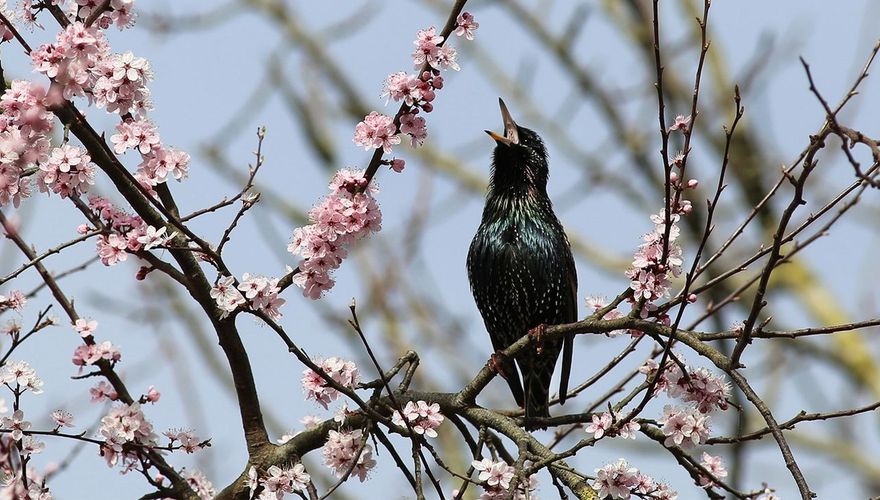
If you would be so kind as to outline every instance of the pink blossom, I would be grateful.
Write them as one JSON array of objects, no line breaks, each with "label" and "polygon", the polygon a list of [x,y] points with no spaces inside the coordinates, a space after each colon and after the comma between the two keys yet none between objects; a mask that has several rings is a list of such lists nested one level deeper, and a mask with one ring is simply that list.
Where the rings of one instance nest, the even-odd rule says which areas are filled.
[{"label": "pink blossom", "polygon": [[82,318],[78,318],[74,324],[74,329],[83,337],[87,337],[93,335],[98,325],[98,322],[94,320],[87,320]]},{"label": "pink blossom", "polygon": [[115,145],[114,149],[117,154],[124,154],[129,148],[136,149],[142,154],[147,154],[160,146],[161,142],[156,127],[151,121],[144,119],[136,119],[120,122],[116,127],[118,133],[111,136],[111,142]]},{"label": "pink blossom", "polygon": [[400,143],[400,138],[397,134],[397,130],[392,117],[373,111],[365,117],[364,121],[360,122],[356,127],[355,135],[353,140],[357,145],[362,146],[367,150],[379,148],[383,149],[385,153],[390,153],[393,146]]},{"label": "pink blossom", "polygon": [[216,491],[214,487],[204,474],[196,470],[191,470],[183,473],[183,475],[188,484],[196,493],[201,500],[211,500],[216,496]]},{"label": "pink blossom", "polygon": [[[668,396],[687,402],[695,403],[698,410],[702,413],[710,413],[717,409],[726,410],[729,404],[728,400],[730,396],[730,385],[720,376],[703,367],[693,368],[685,366],[687,374],[683,372],[679,365],[669,360],[655,387],[655,394],[662,390],[666,390]],[[651,371],[641,371],[647,375],[653,374],[657,367],[656,361],[652,361]],[[677,355],[680,360],[682,355]]]},{"label": "pink blossom", "polygon": [[20,452],[23,457],[28,457],[34,454],[38,454],[45,448],[45,444],[33,436],[29,435],[23,437],[20,448]]},{"label": "pink blossom", "polygon": [[700,463],[711,475],[712,477],[700,476],[699,484],[705,488],[710,488],[716,486],[716,480],[720,480],[727,477],[728,473],[720,456],[713,456],[704,452]]},{"label": "pink blossom", "polygon": [[437,51],[432,61],[430,62],[432,67],[436,69],[452,69],[456,71],[460,71],[460,67],[456,60],[457,58],[457,51],[452,47],[448,45],[442,45]]},{"label": "pink blossom", "polygon": [[597,477],[593,482],[592,486],[597,492],[600,498],[623,499],[629,499],[631,495],[631,491],[643,480],[640,476],[638,468],[630,467],[626,460],[621,458],[615,463],[609,464],[595,470]]},{"label": "pink blossom", "polygon": [[34,369],[25,361],[9,361],[0,370],[0,382],[7,385],[16,384],[19,388],[32,391],[35,395],[42,392],[43,381],[37,375]]},{"label": "pink blossom", "polygon": [[410,135],[411,139],[411,143],[414,148],[422,145],[427,137],[426,119],[413,113],[408,113],[401,116],[400,120],[401,126],[401,132]]},{"label": "pink blossom", "polygon": [[618,436],[624,439],[636,439],[636,433],[640,430],[641,426],[639,423],[631,420],[621,426],[618,432]]},{"label": "pink blossom", "polygon": [[443,422],[444,418],[440,411],[439,404],[435,403],[429,405],[426,401],[421,401],[415,402],[411,401],[405,405],[402,415],[400,411],[395,411],[392,416],[392,420],[395,425],[406,428],[405,418],[409,425],[416,434],[423,434],[428,437],[437,437],[437,433],[435,429]]},{"label": "pink blossom", "polygon": [[673,124],[669,127],[668,131],[671,132],[676,131],[680,131],[687,132],[691,121],[691,116],[689,115],[686,117],[682,115],[678,115],[675,119]]},{"label": "pink blossom", "polygon": [[[153,431],[153,426],[145,417],[140,408],[140,403],[127,404],[118,403],[111,408],[107,415],[101,419],[101,426],[99,430],[99,436],[105,440],[102,450],[109,465],[115,465],[119,457],[126,458],[131,452],[124,448],[125,444],[132,443],[151,447],[157,445],[157,436]],[[130,458],[134,458],[133,454]]]},{"label": "pink blossom", "polygon": [[51,100],[48,96],[44,87],[25,80],[13,80],[0,99],[0,111],[2,111],[2,120],[9,127],[13,126],[19,128],[23,136],[32,138],[41,137],[52,129],[54,116],[47,109]]},{"label": "pink blossom", "polygon": [[282,315],[279,310],[280,306],[285,303],[285,299],[279,297],[280,289],[277,285],[279,280],[276,278],[268,278],[264,276],[252,276],[248,273],[244,273],[242,280],[238,288],[245,296],[249,301],[254,310],[266,313],[271,319],[276,320],[280,319]]},{"label": "pink blossom", "polygon": [[106,16],[121,30],[128,28],[134,25],[136,16],[133,10],[134,4],[134,0],[111,0],[111,4],[112,9],[103,15]]},{"label": "pink blossom", "polygon": [[396,159],[391,160],[390,166],[392,170],[393,170],[398,173],[402,172],[404,169],[405,165],[405,161],[402,159],[394,158]]},{"label": "pink blossom", "polygon": [[232,276],[220,277],[217,282],[210,291],[210,295],[217,305],[223,312],[221,317],[225,317],[230,313],[235,311],[238,307],[246,302],[244,297],[235,285],[235,280]]},{"label": "pink blossom", "polygon": [[20,312],[23,310],[27,302],[26,296],[19,290],[11,290],[5,295],[0,295],[0,311],[3,311],[11,309]]},{"label": "pink blossom", "polygon": [[124,238],[117,234],[111,234],[107,236],[102,235],[98,237],[97,244],[97,252],[102,262],[106,266],[113,266],[120,262],[127,260],[127,251],[128,243]]},{"label": "pink blossom", "polygon": [[386,100],[390,99],[396,102],[403,101],[409,106],[413,106],[422,99],[422,91],[427,85],[415,75],[408,74],[404,72],[391,73],[387,78],[382,95]]},{"label": "pink blossom", "polygon": [[440,68],[435,66],[437,57],[440,50],[439,44],[443,42],[444,38],[436,34],[436,28],[432,26],[430,28],[418,31],[417,38],[414,42],[416,49],[412,54],[414,66],[418,67],[427,63],[436,69]]},{"label": "pink blossom", "polygon": [[153,385],[150,385],[146,393],[143,398],[145,402],[149,402],[154,404],[160,400],[161,394]]},{"label": "pink blossom", "polygon": [[24,435],[23,433],[29,430],[31,426],[30,422],[24,419],[24,415],[23,411],[19,409],[14,411],[13,415],[10,417],[3,417],[0,420],[0,427],[11,431],[12,438],[17,441],[21,439]]},{"label": "pink blossom", "polygon": [[612,425],[612,418],[610,413],[605,412],[601,414],[593,414],[591,418],[592,422],[585,427],[585,431],[589,434],[593,434],[594,439],[600,439]]},{"label": "pink blossom", "polygon": [[90,388],[91,402],[94,403],[98,403],[107,400],[115,401],[118,397],[117,393],[107,381],[100,381],[96,386]]},{"label": "pink blossom", "polygon": [[662,429],[667,438],[663,444],[668,447],[675,445],[684,448],[690,448],[705,441],[710,435],[709,417],[699,412],[696,408],[691,406],[681,407],[673,407],[667,404],[664,408],[663,416],[657,421],[662,425]]},{"label": "pink blossom", "polygon": [[113,362],[121,360],[121,353],[118,348],[112,345],[109,341],[98,343],[79,345],[75,350],[73,360],[74,364],[81,367],[94,364],[103,359]]},{"label": "pink blossom", "polygon": [[714,374],[705,368],[701,367],[694,370],[689,370],[690,383],[687,389],[684,399],[686,401],[694,402],[699,410],[704,413],[708,413],[716,409],[726,410],[728,407],[728,399],[730,396],[730,385],[720,376]]},{"label": "pink blossom", "polygon": [[179,448],[185,451],[187,454],[191,454],[205,447],[204,442],[197,437],[192,429],[170,429],[162,433],[170,440],[170,445],[174,445],[174,442],[179,442]]},{"label": "pink blossom", "polygon": [[309,211],[309,217],[312,224],[294,230],[292,240],[287,248],[290,253],[304,257],[299,264],[299,271],[293,278],[293,284],[302,288],[305,296],[316,299],[325,291],[333,287],[334,281],[330,273],[341,265],[342,260],[347,256],[347,247],[355,241],[379,230],[381,226],[381,212],[373,196],[377,191],[374,185],[367,186],[362,172],[344,169],[338,172],[331,181],[329,186],[331,193]]},{"label": "pink blossom", "polygon": [[475,32],[479,27],[479,23],[474,20],[474,16],[468,12],[462,12],[457,18],[456,27],[454,33],[458,36],[465,36],[466,39],[470,40],[474,40]]},{"label": "pink blossom", "polygon": [[297,274],[293,279],[293,284],[298,286],[303,289],[303,295],[312,299],[318,299],[322,296],[324,292],[332,288],[335,283],[334,279],[326,273],[314,271],[305,271]]},{"label": "pink blossom", "polygon": [[[336,357],[332,357],[324,360],[314,359],[315,364],[332,380],[344,387],[351,388],[359,381],[359,372],[354,362],[346,361]],[[303,373],[302,383],[306,394],[306,400],[313,399],[326,409],[329,403],[337,399],[341,394],[332,387],[328,386],[326,381],[316,372],[307,368]]]},{"label": "pink blossom", "polygon": [[47,162],[40,165],[37,175],[37,183],[41,192],[53,191],[63,198],[73,195],[87,192],[90,185],[94,184],[95,167],[89,155],[84,149],[66,144],[52,150]]},{"label": "pink blossom", "polygon": [[[588,296],[586,299],[587,308],[597,312],[608,305],[607,298],[600,296]],[[618,309],[614,309],[608,312],[600,319],[609,320],[618,319],[624,316]],[[622,330],[616,330],[606,333],[607,336],[612,338],[620,335],[625,332]]]},{"label": "pink blossom", "polygon": [[264,487],[264,491],[274,493],[273,497],[280,498],[285,493],[291,493],[297,491],[305,491],[310,481],[310,475],[306,473],[302,463],[297,463],[292,466],[282,468],[276,465],[270,466],[267,470],[267,476],[259,480],[259,484]]},{"label": "pink blossom", "polygon": [[664,242],[666,228],[665,211],[650,216],[655,225],[655,230],[642,236],[643,242],[635,253],[631,268],[627,270],[626,276],[631,279],[630,287],[635,293],[636,299],[644,299],[650,302],[669,295],[670,277],[680,275],[683,262],[681,248],[675,241],[681,232],[677,224],[680,217],[679,213],[672,213],[670,218],[669,239],[667,246],[667,260],[662,263]]},{"label": "pink blossom", "polygon": [[516,472],[514,468],[503,461],[495,461],[489,458],[485,458],[478,461],[473,461],[472,465],[475,470],[479,472],[479,480],[484,482],[491,487],[497,487],[505,490],[509,488],[510,482],[513,478]]},{"label": "pink blossom", "polygon": [[175,232],[169,235],[165,234],[168,228],[164,226],[157,230],[156,228],[150,225],[146,227],[144,233],[137,237],[137,242],[142,245],[143,250],[149,250],[158,246],[163,246],[167,245],[168,241],[174,237],[177,233]]},{"label": "pink blossom", "polygon": [[186,152],[172,148],[167,148],[159,146],[142,156],[142,161],[139,165],[137,175],[151,186],[166,182],[168,178],[169,174],[178,180],[185,179],[188,175],[188,166],[190,161],[190,157]]},{"label": "pink blossom", "polygon": [[58,428],[65,427],[73,427],[73,415],[65,410],[57,410],[52,412],[51,416],[53,420]]},{"label": "pink blossom", "polygon": [[638,368],[638,372],[639,372],[647,376],[651,376],[655,372],[656,372],[659,367],[659,363],[654,359],[648,359],[642,366]]},{"label": "pink blossom", "polygon": [[372,447],[363,441],[363,432],[359,429],[341,432],[329,430],[327,440],[322,449],[325,464],[332,469],[337,477],[342,478],[349,470],[359,478],[361,482],[365,481],[368,473],[377,463],[372,457]]}]

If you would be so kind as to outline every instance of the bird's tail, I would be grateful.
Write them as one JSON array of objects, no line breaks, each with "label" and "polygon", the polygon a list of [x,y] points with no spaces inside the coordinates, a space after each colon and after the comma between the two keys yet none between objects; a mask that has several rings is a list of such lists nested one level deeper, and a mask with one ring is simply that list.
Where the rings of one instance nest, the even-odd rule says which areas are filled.
[{"label": "bird's tail", "polygon": [[558,354],[558,348],[552,353],[553,349],[549,349],[550,346],[545,346],[544,352],[540,355],[534,352],[529,352],[527,358],[519,360],[523,375],[525,406],[525,427],[530,430],[547,427],[534,422],[534,419],[549,417],[549,394],[552,376]]}]

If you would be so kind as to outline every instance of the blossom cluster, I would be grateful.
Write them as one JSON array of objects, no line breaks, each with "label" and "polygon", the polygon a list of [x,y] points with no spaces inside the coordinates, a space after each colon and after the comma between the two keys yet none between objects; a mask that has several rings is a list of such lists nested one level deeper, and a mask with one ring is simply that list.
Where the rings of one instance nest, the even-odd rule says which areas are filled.
[{"label": "blossom cluster", "polygon": [[174,447],[176,442],[178,448],[184,451],[188,454],[191,454],[202,449],[207,446],[205,441],[202,441],[195,435],[193,430],[189,429],[170,429],[162,434],[170,440],[169,446]]},{"label": "blossom cluster", "polygon": [[[635,294],[631,300],[634,304],[640,301],[646,301],[640,314],[644,318],[657,307],[652,303],[661,298],[669,296],[670,279],[681,275],[682,257],[682,249],[676,242],[681,232],[677,224],[682,216],[689,214],[692,210],[692,202],[682,197],[686,189],[696,189],[699,183],[695,178],[684,182],[682,178],[685,155],[680,152],[671,162],[668,181],[672,192],[667,208],[649,217],[655,226],[653,231],[642,236],[642,242],[635,253],[631,266],[626,272],[626,276],[631,280],[630,287]],[[687,131],[691,119],[679,116],[670,131]],[[663,315],[657,319],[666,324],[670,321],[667,316]],[[692,302],[696,300],[696,295],[692,295],[687,298]],[[664,256],[664,246],[667,252]]]},{"label": "blossom cluster", "polygon": [[[439,72],[449,69],[459,70],[456,50],[448,44],[444,44],[445,38],[437,33],[436,28],[432,26],[417,33],[412,58],[415,68],[425,68],[416,74],[410,74],[404,71],[393,73],[386,78],[382,95],[388,101],[402,102],[408,107],[399,117],[399,132],[410,136],[412,146],[417,147],[423,144],[427,136],[427,122],[420,112],[430,113],[433,109],[433,104],[437,91],[443,88],[443,79]],[[390,153],[394,146],[402,142],[397,127],[392,117],[373,111],[361,122],[356,125],[353,142],[367,150],[382,148],[385,153]],[[479,25],[470,13],[465,12],[458,16],[454,34],[472,40]],[[388,163],[397,172],[403,171],[404,160],[395,159]]]},{"label": "blossom cluster", "polygon": [[41,163],[37,175],[37,186],[42,193],[51,191],[59,195],[62,199],[76,194],[88,192],[89,186],[93,185],[96,166],[92,163],[90,155],[81,147],[64,144],[59,147],[53,148],[47,160]]},{"label": "blossom cluster", "polygon": [[[483,491],[479,500],[500,500],[508,497],[508,491],[510,484],[516,473],[515,468],[502,460],[494,460],[490,458],[485,458],[473,461],[471,465],[478,474],[478,478],[483,484]],[[530,475],[526,484],[519,484],[511,497],[515,500],[524,500],[535,497],[531,493],[538,488],[536,475]]]},{"label": "blossom cluster", "polygon": [[86,27],[83,22],[74,21],[57,34],[55,43],[41,45],[30,53],[34,70],[45,74],[61,87],[64,98],[86,97],[99,108],[122,115],[131,114],[142,115],[152,107],[149,90],[146,85],[154,77],[148,61],[129,52],[123,54],[111,53],[109,42],[99,26]]},{"label": "blossom cluster", "polygon": [[705,488],[710,488],[717,485],[716,481],[725,478],[728,474],[728,473],[721,457],[719,456],[713,456],[704,452],[702,455],[700,465],[704,467],[711,475],[713,477],[702,476],[700,477],[699,484]]},{"label": "blossom cluster", "polygon": [[223,318],[244,304],[249,303],[253,310],[263,312],[273,320],[277,320],[281,318],[280,308],[286,301],[278,296],[281,290],[278,284],[279,279],[262,276],[256,276],[244,272],[241,282],[236,286],[234,278],[230,276],[220,277],[210,291],[210,295],[217,305],[223,312]]},{"label": "blossom cluster", "polygon": [[365,481],[368,473],[377,463],[372,457],[373,452],[372,446],[367,443],[361,429],[350,431],[340,431],[330,430],[326,441],[322,449],[325,465],[333,469],[336,476],[341,478],[350,470],[352,474],[357,476],[361,482]]},{"label": "blossom cluster", "polygon": [[[11,203],[16,207],[31,194],[30,178],[22,174],[33,169],[39,163],[46,163],[49,157],[50,144],[48,134],[53,128],[53,116],[47,109],[52,102],[44,88],[24,80],[13,80],[0,99],[0,207]],[[45,181],[40,185],[54,190],[57,186],[67,186],[63,189],[58,187],[58,193],[80,188],[80,169],[73,167],[73,172],[64,172],[53,180]],[[40,170],[37,175],[41,178],[48,174]],[[86,179],[83,188],[87,188],[90,182]],[[87,168],[83,165],[84,174]]]},{"label": "blossom cluster", "polygon": [[594,439],[599,439],[606,435],[609,437],[614,437],[618,436],[624,439],[636,439],[636,433],[641,428],[639,423],[631,420],[622,425],[616,431],[612,429],[615,423],[621,418],[616,412],[613,416],[610,412],[605,412],[600,414],[593,414],[591,417],[592,422],[585,427],[586,432],[593,435]]},{"label": "blossom cluster", "polygon": [[43,88],[24,81],[14,81],[0,102],[3,113],[0,128],[0,206],[11,201],[16,205],[30,194],[30,184],[21,175],[30,166],[40,165],[35,177],[41,192],[54,192],[64,197],[87,192],[94,181],[95,166],[82,148],[65,144],[50,151],[47,133],[52,129],[52,115],[47,109],[63,104],[63,99],[86,97],[90,103],[125,118],[111,139],[118,154],[122,154],[129,148],[139,149],[142,159],[135,176],[144,187],[151,191],[155,185],[166,181],[169,175],[179,180],[188,176],[189,155],[183,151],[162,145],[154,125],[145,118],[146,112],[153,108],[147,83],[154,78],[149,61],[130,52],[113,54],[103,30],[115,22],[121,29],[133,23],[133,0],[111,0],[92,25],[88,27],[81,21],[99,6],[93,2],[72,3],[74,19],[57,34],[54,43],[44,44],[30,52],[34,70],[52,79],[52,90],[48,95]]},{"label": "blossom cluster", "polygon": [[17,441],[20,440],[24,437],[24,432],[28,431],[31,427],[31,423],[24,419],[24,414],[23,410],[19,409],[14,411],[11,416],[5,416],[0,419],[0,427],[9,431],[13,439]]},{"label": "blossom cluster", "polygon": [[[330,378],[343,387],[353,388],[360,378],[358,369],[354,362],[335,357],[322,360],[318,359],[314,360],[315,364]],[[329,403],[339,398],[340,393],[332,387],[316,372],[311,369],[305,369],[303,373],[302,384],[306,394],[306,400],[313,399],[327,409]]]},{"label": "blossom cluster", "polygon": [[[138,240],[146,234],[147,226],[139,216],[130,215],[114,205],[108,200],[100,196],[91,196],[88,201],[90,209],[101,219],[109,233],[100,235],[96,244],[97,252],[105,266],[112,266],[127,259],[128,251],[135,252],[141,250],[144,244]],[[92,229],[85,225],[81,225],[77,230],[83,235]]]},{"label": "blossom cluster", "polygon": [[184,472],[182,475],[188,485],[197,495],[202,500],[213,500],[217,492],[213,485],[204,474],[196,470],[190,470]]},{"label": "blossom cluster", "polygon": [[74,365],[80,367],[80,371],[86,366],[94,365],[102,359],[106,360],[112,363],[118,362],[121,358],[121,353],[118,347],[113,345],[110,341],[104,341],[102,342],[95,342],[86,344],[82,344],[76,347],[73,355],[72,362]]},{"label": "blossom cluster", "polygon": [[687,448],[706,441],[710,432],[709,414],[717,410],[725,410],[729,407],[730,385],[720,376],[703,367],[692,368],[686,365],[684,372],[676,362],[668,360],[664,369],[656,376],[660,364],[653,360],[649,360],[638,370],[649,378],[657,376],[653,396],[665,391],[669,397],[677,399],[685,403],[681,406],[666,406],[662,417],[659,422],[666,437],[666,446],[677,445]]},{"label": "blossom cluster", "polygon": [[[588,296],[586,299],[587,308],[592,310],[595,314],[608,305],[607,298],[603,296]],[[612,309],[604,314],[601,319],[606,320],[610,320],[622,318],[623,314],[617,309]],[[623,330],[616,330],[607,333],[607,337],[615,337],[623,333]]]},{"label": "blossom cluster", "polygon": [[293,283],[303,288],[303,294],[309,298],[316,299],[335,284],[331,272],[339,267],[348,254],[348,247],[358,240],[367,236],[381,228],[382,215],[374,196],[378,191],[374,185],[368,186],[363,171],[343,169],[336,173],[329,185],[330,194],[324,198],[309,211],[310,224],[293,231],[292,241],[287,248],[290,253],[303,257],[298,266],[300,271],[293,277]]},{"label": "blossom cluster", "polygon": [[[679,399],[687,403],[694,403],[699,411],[707,414],[717,410],[725,410],[729,407],[730,385],[723,377],[715,374],[703,367],[694,368],[685,365],[685,373],[673,360],[668,360],[664,369],[658,376],[653,395],[656,395],[665,390],[669,397]],[[648,377],[654,376],[660,366],[653,358],[639,368],[639,372],[644,374]]]},{"label": "blossom cluster", "polygon": [[[626,272],[626,276],[631,280],[630,287],[634,293],[633,301],[645,300],[647,304],[669,295],[670,278],[679,276],[681,272],[682,258],[682,249],[676,242],[681,230],[677,225],[680,217],[678,213],[670,213],[670,223],[666,261],[662,261],[663,256],[666,228],[665,214],[662,210],[660,213],[651,215],[651,220],[655,225],[654,231],[642,235],[642,242],[635,253],[631,266]],[[641,315],[645,316],[650,309],[646,307]]]},{"label": "blossom cluster", "polygon": [[665,483],[658,483],[651,477],[641,473],[637,468],[630,466],[626,460],[621,458],[615,462],[596,469],[596,478],[592,483],[592,487],[597,491],[600,498],[621,499],[629,499],[634,495],[640,498],[659,500],[677,500],[678,494]]},{"label": "blossom cluster", "polygon": [[403,407],[403,412],[395,411],[392,416],[392,420],[394,424],[405,428],[408,421],[410,428],[417,434],[424,435],[428,437],[437,437],[437,433],[435,429],[443,422],[444,418],[437,403],[429,404],[424,401],[420,401],[416,402],[410,401]]},{"label": "blossom cluster", "polygon": [[[103,222],[107,233],[99,236],[96,243],[96,250],[104,266],[112,266],[127,260],[128,254],[147,250],[166,245],[177,233],[166,234],[166,227],[156,228],[146,224],[141,217],[129,214],[114,205],[108,199],[98,196],[90,196],[89,201],[89,207]],[[85,234],[91,230],[85,223],[78,228],[78,232]]]},{"label": "blossom cluster", "polygon": [[111,135],[111,141],[114,145],[114,151],[118,154],[123,154],[130,149],[136,150],[141,156],[142,161],[138,166],[135,177],[145,188],[149,189],[168,180],[169,175],[178,180],[182,180],[188,177],[188,168],[191,158],[186,152],[172,147],[167,147],[162,144],[155,124],[145,118],[127,118],[116,126],[117,134]]},{"label": "blossom cluster", "polygon": [[[310,225],[295,230],[288,251],[302,257],[293,281],[302,288],[305,296],[316,299],[335,285],[331,272],[339,267],[347,254],[349,244],[381,228],[381,213],[373,196],[377,191],[364,176],[363,171],[342,169],[330,184],[331,193],[309,211]],[[413,56],[414,66],[424,68],[419,74],[393,73],[386,78],[383,94],[386,100],[403,101],[406,107],[399,117],[399,124],[390,116],[372,111],[355,128],[354,143],[368,150],[381,148],[384,153],[390,153],[402,140],[399,134],[408,134],[414,147],[421,145],[427,137],[426,119],[418,113],[432,111],[436,92],[443,87],[442,69],[459,69],[454,48],[444,44],[444,37],[437,34],[435,26],[418,31]],[[479,25],[470,13],[462,13],[457,19],[455,34],[472,40]],[[401,172],[406,164],[401,158],[382,161],[396,172]]]},{"label": "blossom cluster", "polygon": [[42,393],[43,381],[37,375],[35,370],[25,361],[12,361],[6,363],[0,370],[0,383],[8,385],[17,395],[25,391],[30,391],[34,394],[38,394]]},{"label": "blossom cluster", "polygon": [[131,443],[148,447],[153,447],[157,445],[157,436],[153,431],[153,426],[145,417],[138,403],[126,404],[120,403],[113,406],[107,415],[101,419],[101,426],[99,430],[99,436],[105,440],[100,451],[109,467],[118,464],[120,457],[124,461],[137,459],[137,455],[131,453],[131,449],[124,446]]},{"label": "blossom cluster", "polygon": [[669,397],[682,399],[683,401],[695,403],[699,411],[703,413],[710,413],[716,409],[723,410],[728,409],[728,399],[730,395],[730,385],[720,376],[714,374],[704,367],[700,367],[695,369],[688,367],[686,376],[677,364],[673,363],[666,371],[666,378],[668,382],[667,391]]},{"label": "blossom cluster", "polygon": [[[283,468],[276,465],[270,466],[266,471],[266,476],[260,477],[256,468],[252,466],[248,472],[248,484],[250,491],[250,497],[259,500],[280,500],[288,493],[305,491],[311,479],[309,474],[305,472],[305,468],[302,463],[297,463],[292,466]],[[259,496],[255,496],[256,490],[262,486],[262,490]]]},{"label": "blossom cluster", "polygon": [[[52,500],[52,496],[45,483],[46,475],[55,468],[47,465],[45,472],[41,474],[29,463],[26,470],[28,481],[26,486],[23,480],[12,480],[21,478],[22,470],[14,466],[13,460],[2,460],[0,464],[0,471],[7,480],[0,485],[0,498],[7,499],[21,499]],[[11,457],[18,453],[31,455],[42,450],[41,444],[29,435],[20,441],[16,441],[10,433],[5,433],[0,436],[0,457]]]},{"label": "blossom cluster", "polygon": [[89,390],[92,403],[99,403],[105,401],[114,401],[118,399],[118,394],[114,388],[107,381],[103,380],[99,382]]},{"label": "blossom cluster", "polygon": [[668,447],[678,446],[686,449],[705,442],[710,434],[710,417],[691,405],[681,406],[666,405],[658,422],[662,426],[662,430],[667,437],[663,444]]}]

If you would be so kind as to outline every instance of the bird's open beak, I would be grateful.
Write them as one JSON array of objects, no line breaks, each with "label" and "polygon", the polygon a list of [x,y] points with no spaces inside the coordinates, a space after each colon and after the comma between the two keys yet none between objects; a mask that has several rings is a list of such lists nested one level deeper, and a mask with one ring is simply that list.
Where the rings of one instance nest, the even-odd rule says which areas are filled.
[{"label": "bird's open beak", "polygon": [[519,144],[518,130],[517,126],[503,100],[499,97],[499,101],[504,127],[504,137],[492,131],[486,130],[486,133],[498,143],[508,146],[516,144]]}]

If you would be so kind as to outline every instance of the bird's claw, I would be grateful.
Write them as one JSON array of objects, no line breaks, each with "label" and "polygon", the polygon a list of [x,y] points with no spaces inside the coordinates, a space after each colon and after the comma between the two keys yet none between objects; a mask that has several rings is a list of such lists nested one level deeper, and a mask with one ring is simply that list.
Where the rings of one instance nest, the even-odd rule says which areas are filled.
[{"label": "bird's claw", "polygon": [[539,324],[539,325],[529,330],[528,334],[534,338],[535,342],[535,346],[537,354],[542,354],[543,348],[544,338],[546,330],[546,324]]},{"label": "bird's claw", "polygon": [[491,354],[488,364],[490,368],[497,374],[506,380],[508,379],[508,375],[505,372],[503,368],[504,364],[505,364],[506,356],[499,351],[497,351]]}]

